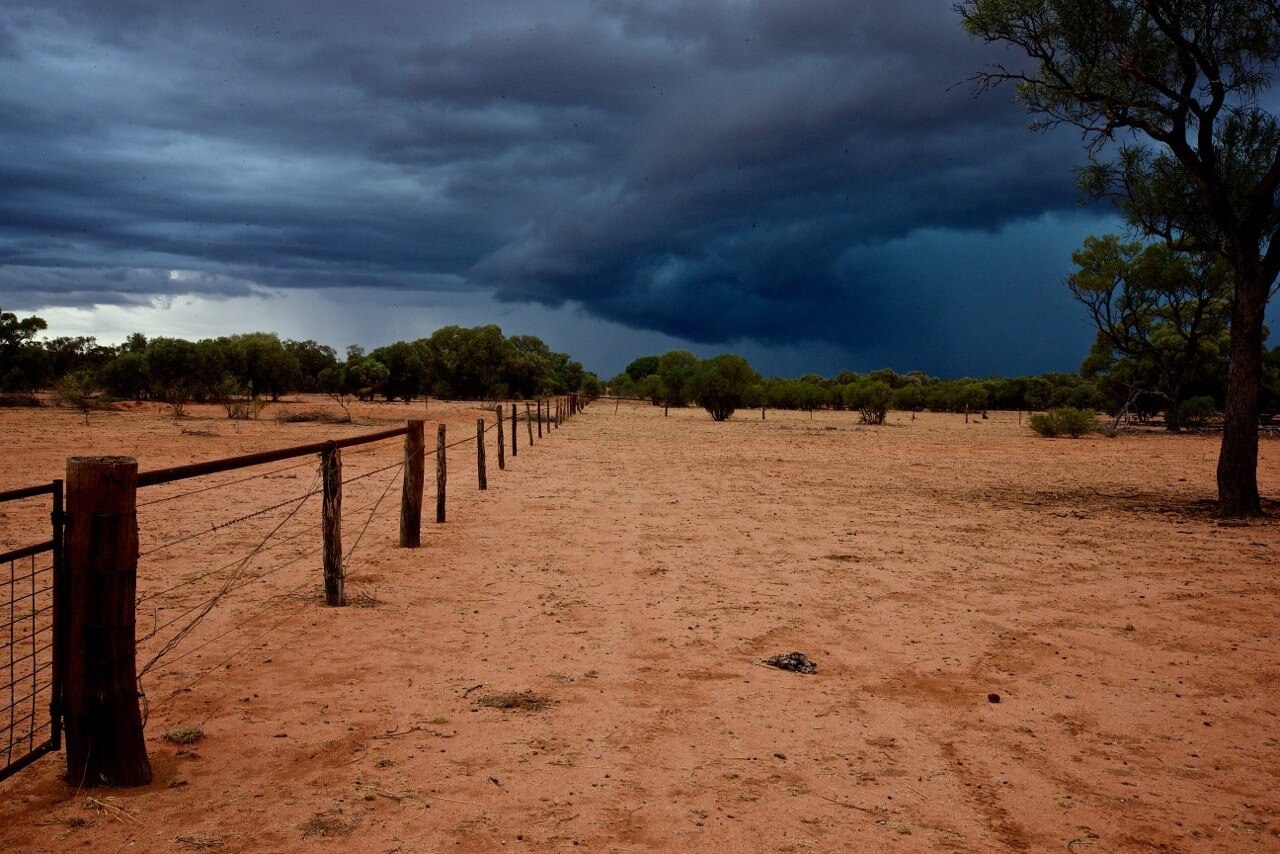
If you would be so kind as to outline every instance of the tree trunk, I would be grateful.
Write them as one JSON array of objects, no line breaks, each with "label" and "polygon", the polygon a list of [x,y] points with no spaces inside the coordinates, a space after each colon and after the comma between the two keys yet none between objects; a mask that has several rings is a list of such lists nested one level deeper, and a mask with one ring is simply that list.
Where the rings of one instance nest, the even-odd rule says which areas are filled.
[{"label": "tree trunk", "polygon": [[1236,294],[1233,302],[1229,365],[1223,437],[1217,469],[1218,515],[1229,517],[1261,516],[1261,505],[1257,483],[1258,427],[1263,350],[1263,318],[1269,287],[1257,261],[1249,268],[1237,267]]},{"label": "tree trunk", "polygon": [[1182,394],[1179,388],[1172,393],[1168,398],[1168,406],[1165,413],[1166,427],[1167,431],[1176,433],[1181,431],[1182,427],[1181,414],[1180,410],[1182,399]]}]

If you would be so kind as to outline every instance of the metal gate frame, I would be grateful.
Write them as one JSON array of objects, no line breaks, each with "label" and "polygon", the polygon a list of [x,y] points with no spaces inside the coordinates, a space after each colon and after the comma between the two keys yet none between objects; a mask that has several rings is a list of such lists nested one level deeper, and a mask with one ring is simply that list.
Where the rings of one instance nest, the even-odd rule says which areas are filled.
[{"label": "metal gate frame", "polygon": [[[64,524],[63,481],[57,479],[49,484],[0,492],[0,503],[48,495],[52,496],[51,539],[0,554],[0,566],[9,565],[8,582],[0,581],[0,597],[8,594],[9,618],[4,637],[0,637],[0,649],[7,648],[8,683],[0,685],[0,715],[8,708],[8,737],[0,741],[0,751],[5,754],[0,780],[8,778],[46,754],[61,749],[63,688],[62,679],[65,658],[67,582],[63,559]],[[49,598],[50,626],[42,631],[37,628],[41,597],[47,594]],[[20,638],[24,648],[19,652],[16,631],[18,623],[30,620],[30,648],[26,646],[27,637]],[[35,568],[35,557],[46,553],[53,555],[51,568],[48,572]],[[45,690],[50,694],[47,720],[37,709],[37,699]],[[31,572],[21,576],[16,573],[16,562],[31,559]],[[15,602],[30,599],[29,613],[15,614]],[[14,665],[28,661],[30,673],[19,678]],[[48,574],[48,586],[40,587],[39,577]],[[31,710],[25,714],[19,707],[29,704]],[[42,682],[41,677],[47,670],[48,682]],[[40,639],[47,635],[49,639],[42,647]],[[30,692],[18,697],[19,688]],[[19,578],[25,587],[18,591]]]}]

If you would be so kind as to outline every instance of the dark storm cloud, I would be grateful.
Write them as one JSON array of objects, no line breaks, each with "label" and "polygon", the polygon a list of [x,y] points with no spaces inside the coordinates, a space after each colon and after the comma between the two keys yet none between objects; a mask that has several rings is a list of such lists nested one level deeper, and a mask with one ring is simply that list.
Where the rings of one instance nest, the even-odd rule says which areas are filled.
[{"label": "dark storm cloud", "polygon": [[454,291],[479,288],[511,303],[579,304],[598,317],[696,342],[818,342],[851,352],[881,351],[904,335],[942,336],[926,294],[949,287],[948,259],[937,259],[938,281],[904,283],[899,266],[866,260],[922,231],[983,234],[1077,204],[1070,165],[1079,160],[1079,142],[1067,134],[1032,137],[1005,93],[974,100],[959,82],[994,56],[964,36],[949,4],[920,0],[889,3],[633,2],[597,1],[342,4],[177,2],[5,4],[0,16],[0,242],[0,302],[56,305],[141,301],[184,293],[235,295],[255,287]]}]

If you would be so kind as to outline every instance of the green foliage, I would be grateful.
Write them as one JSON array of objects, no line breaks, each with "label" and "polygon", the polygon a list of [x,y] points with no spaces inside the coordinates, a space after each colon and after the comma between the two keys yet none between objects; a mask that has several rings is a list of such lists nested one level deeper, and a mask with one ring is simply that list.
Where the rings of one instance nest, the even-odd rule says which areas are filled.
[{"label": "green foliage", "polygon": [[699,363],[690,380],[690,391],[695,400],[709,412],[715,421],[726,421],[737,409],[753,404],[759,393],[760,376],[743,357],[732,354],[723,354]]},{"label": "green foliage", "polygon": [[638,382],[644,378],[658,372],[660,357],[653,355],[639,357],[628,364],[624,371],[634,382]]},{"label": "green foliage", "polygon": [[1195,396],[1182,401],[1179,407],[1179,419],[1183,426],[1194,427],[1204,426],[1216,413],[1217,409],[1214,399],[1209,396]]},{"label": "green foliage", "polygon": [[919,412],[925,407],[927,400],[927,392],[922,384],[911,382],[894,390],[892,397],[892,406],[896,409],[913,413]]},{"label": "green foliage", "polygon": [[1126,401],[1138,389],[1164,398],[1168,429],[1178,430],[1181,403],[1189,387],[1220,386],[1225,382],[1233,277],[1220,258],[1176,253],[1163,244],[1144,245],[1110,236],[1086,238],[1084,247],[1071,256],[1079,268],[1067,280],[1074,297],[1086,307],[1099,334],[1081,372],[1105,383],[1112,398]]},{"label": "green foliage", "polygon": [[89,413],[98,406],[97,395],[100,389],[100,385],[96,376],[89,370],[80,370],[64,375],[58,379],[54,388],[56,401],[61,405],[79,409],[84,415],[86,425],[89,425]]},{"label": "green foliage", "polygon": [[859,412],[861,423],[879,425],[884,423],[893,393],[889,384],[881,379],[874,379],[869,375],[845,386],[842,397],[846,406]]},{"label": "green foliage", "polygon": [[314,392],[321,391],[319,377],[324,370],[335,367],[338,362],[336,349],[309,339],[304,341],[288,340],[283,341],[283,347],[297,363],[301,375],[297,391]]},{"label": "green foliage", "polygon": [[1264,359],[1263,374],[1262,412],[1273,414],[1280,412],[1280,344],[1268,351]]},{"label": "green foliage", "polygon": [[1028,427],[1040,435],[1045,437],[1068,436],[1076,439],[1098,428],[1096,414],[1091,410],[1068,407],[1058,407],[1047,413],[1034,414],[1028,418]]},{"label": "green foliage", "polygon": [[694,354],[686,350],[671,350],[661,356],[657,361],[656,374],[662,385],[662,402],[669,407],[685,407],[691,396],[689,385],[698,365],[698,359]]},{"label": "green foliage", "polygon": [[40,387],[42,370],[41,359],[41,350],[34,342],[35,336],[48,327],[46,321],[35,315],[19,319],[15,313],[0,311],[0,391],[26,392]]},{"label": "green foliage", "polygon": [[655,406],[662,405],[665,389],[661,378],[655,374],[645,376],[633,384],[633,392],[636,397],[648,399]]}]

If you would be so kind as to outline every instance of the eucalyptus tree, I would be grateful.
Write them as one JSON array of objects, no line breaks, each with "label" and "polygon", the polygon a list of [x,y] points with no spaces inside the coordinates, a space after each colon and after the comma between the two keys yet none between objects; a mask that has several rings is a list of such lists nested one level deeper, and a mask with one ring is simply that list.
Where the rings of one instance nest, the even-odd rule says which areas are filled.
[{"label": "eucalyptus tree", "polygon": [[[1217,468],[1218,510],[1223,515],[1244,516],[1262,513],[1257,484],[1258,424],[1264,345],[1264,313],[1280,268],[1280,218],[1275,197],[1280,184],[1280,125],[1263,103],[1280,55],[1280,0],[965,0],[955,6],[969,32],[987,41],[1013,45],[1030,58],[1028,67],[996,65],[979,72],[973,81],[978,92],[1007,81],[1015,84],[1017,98],[1035,117],[1033,127],[1074,126],[1083,132],[1091,163],[1081,174],[1087,190],[1115,201],[1131,224],[1179,250],[1219,254],[1234,275],[1229,369],[1223,439]],[[1113,146],[1116,156],[1104,162],[1098,155]]]}]

